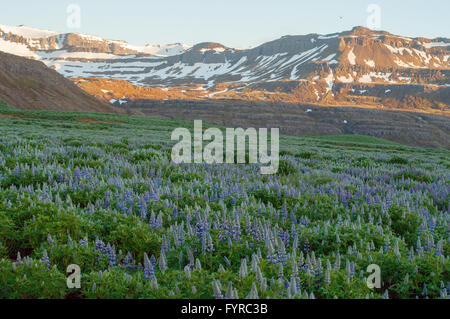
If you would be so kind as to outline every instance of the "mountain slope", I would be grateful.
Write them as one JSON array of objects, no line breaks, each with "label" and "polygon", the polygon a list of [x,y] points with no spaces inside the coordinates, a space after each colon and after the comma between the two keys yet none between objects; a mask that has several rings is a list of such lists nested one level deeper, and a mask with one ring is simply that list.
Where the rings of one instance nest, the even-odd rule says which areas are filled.
[{"label": "mountain slope", "polygon": [[178,99],[200,100],[227,99],[312,104],[326,106],[364,106],[376,108],[401,109],[448,115],[450,102],[450,40],[445,38],[432,39],[403,37],[380,31],[373,31],[360,26],[345,32],[327,35],[314,34],[284,37],[247,50],[238,50],[213,42],[197,44],[191,48],[181,45],[162,47],[155,46],[137,47],[122,41],[105,40],[97,37],[77,34],[59,34],[22,27],[8,27],[0,25],[0,49],[40,60],[66,77],[73,79],[81,88],[105,101],[122,105],[132,100],[147,99],[165,100]]},{"label": "mountain slope", "polygon": [[44,109],[82,111],[91,111],[115,113],[124,111],[98,100],[83,91],[71,82],[53,70],[48,68],[41,62],[28,59],[5,53],[0,52],[0,100],[12,106],[23,109],[28,109],[39,110]]}]

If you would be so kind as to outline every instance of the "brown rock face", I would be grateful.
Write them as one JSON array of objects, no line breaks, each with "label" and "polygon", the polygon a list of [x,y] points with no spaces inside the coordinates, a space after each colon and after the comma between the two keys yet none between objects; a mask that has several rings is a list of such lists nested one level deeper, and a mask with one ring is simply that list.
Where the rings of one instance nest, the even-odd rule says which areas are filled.
[{"label": "brown rock face", "polygon": [[70,52],[83,52],[102,53],[106,53],[120,55],[129,55],[140,54],[136,51],[124,48],[119,42],[112,42],[103,40],[99,40],[87,37],[84,37],[77,34],[67,34],[64,41],[64,49]]},{"label": "brown rock face", "polygon": [[66,79],[55,71],[48,68],[41,62],[35,61],[0,52],[0,100],[12,106],[23,109],[38,110],[88,111],[116,113],[123,111],[96,99],[80,89],[70,81]]}]

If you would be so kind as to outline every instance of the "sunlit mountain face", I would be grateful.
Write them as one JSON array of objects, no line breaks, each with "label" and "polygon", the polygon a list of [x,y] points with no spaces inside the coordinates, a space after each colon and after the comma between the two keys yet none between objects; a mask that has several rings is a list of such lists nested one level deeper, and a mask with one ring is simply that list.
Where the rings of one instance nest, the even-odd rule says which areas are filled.
[{"label": "sunlit mountain face", "polygon": [[449,39],[443,38],[432,39],[403,37],[359,27],[347,32],[325,35],[312,34],[299,36],[287,36],[251,49],[242,50],[230,48],[218,43],[201,43],[191,47],[181,44],[134,46],[124,41],[108,40],[93,36],[73,33],[65,34],[22,26],[12,27],[0,25],[0,50],[33,59],[39,60],[66,77],[74,80],[82,89],[109,103],[120,105],[141,99],[162,100],[199,100],[224,99],[314,104],[333,106],[367,106],[377,108],[418,110],[424,112],[448,114],[449,110]]}]

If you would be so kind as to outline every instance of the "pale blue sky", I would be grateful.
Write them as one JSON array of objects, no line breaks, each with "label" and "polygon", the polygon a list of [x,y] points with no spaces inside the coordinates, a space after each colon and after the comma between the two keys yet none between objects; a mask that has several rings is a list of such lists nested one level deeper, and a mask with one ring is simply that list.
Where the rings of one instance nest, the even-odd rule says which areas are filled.
[{"label": "pale blue sky", "polygon": [[[182,42],[190,45],[206,41],[215,41],[231,47],[240,47],[255,46],[288,34],[293,35],[313,33],[326,34],[350,29],[357,25],[366,25],[368,14],[366,10],[369,4],[374,3],[381,7],[381,29],[396,34],[414,37],[421,36],[434,38],[439,36],[450,37],[450,1],[446,0],[346,0],[342,1],[328,0],[314,0],[310,1],[296,0],[167,0],[74,0],[70,1],[60,0],[15,0],[2,2],[0,12],[0,24],[13,25],[24,24],[31,27],[41,28],[64,32],[78,32],[95,35],[110,39],[125,40],[132,44],[141,45],[149,43],[167,43]],[[68,29],[66,25],[67,16],[66,9],[70,3],[78,4],[81,9],[81,29]]]}]

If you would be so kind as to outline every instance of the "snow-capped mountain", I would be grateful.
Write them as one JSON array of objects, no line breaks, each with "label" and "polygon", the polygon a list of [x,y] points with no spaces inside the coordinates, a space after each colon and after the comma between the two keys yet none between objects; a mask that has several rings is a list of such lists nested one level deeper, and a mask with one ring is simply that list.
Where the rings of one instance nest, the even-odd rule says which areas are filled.
[{"label": "snow-capped mountain", "polygon": [[144,47],[135,47],[137,51],[144,53],[145,53],[156,56],[160,56],[162,57],[167,56],[178,55],[183,53],[190,48],[190,46],[180,43],[176,43],[174,44],[169,44],[165,45],[157,44],[149,44]]},{"label": "snow-capped mountain", "polygon": [[[106,40],[96,37],[78,34],[63,34],[24,27],[9,27],[0,25],[0,50],[18,55],[40,60],[66,77],[74,79],[86,91],[108,101],[131,99],[205,99],[230,98],[280,101],[334,105],[373,104],[382,106],[388,102],[397,106],[423,104],[430,108],[448,110],[449,99],[450,49],[450,40],[445,38],[430,39],[401,37],[385,32],[358,27],[350,31],[327,35],[312,34],[299,36],[286,36],[251,49],[237,50],[215,42],[201,43],[191,47],[180,44],[166,45],[133,46],[123,41]],[[415,101],[407,101],[411,96]]]},{"label": "snow-capped mountain", "polygon": [[108,59],[112,59],[118,56],[153,56],[164,57],[181,54],[191,47],[180,43],[163,45],[159,44],[151,44],[144,46],[136,46],[129,44],[125,41],[109,40],[95,36],[75,33],[60,33],[52,31],[32,28],[25,26],[12,26],[0,25],[0,50],[5,52],[32,58],[43,61],[59,59],[96,59],[101,60]]}]

